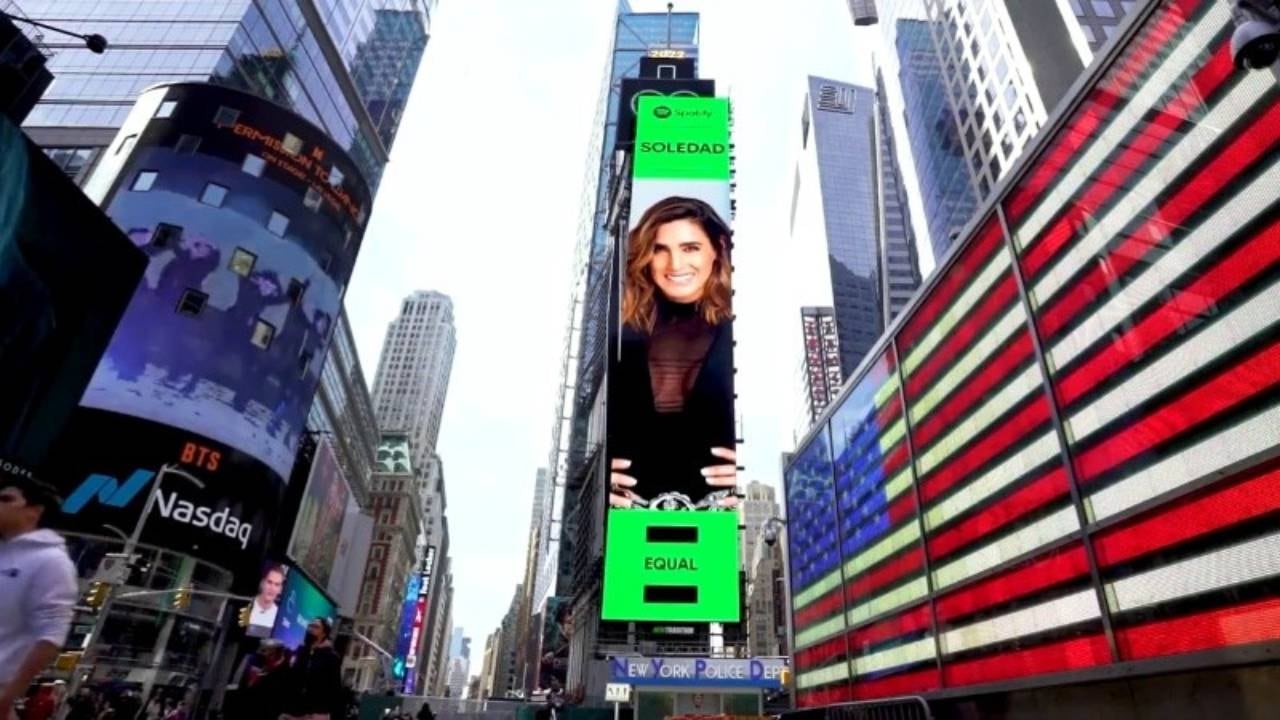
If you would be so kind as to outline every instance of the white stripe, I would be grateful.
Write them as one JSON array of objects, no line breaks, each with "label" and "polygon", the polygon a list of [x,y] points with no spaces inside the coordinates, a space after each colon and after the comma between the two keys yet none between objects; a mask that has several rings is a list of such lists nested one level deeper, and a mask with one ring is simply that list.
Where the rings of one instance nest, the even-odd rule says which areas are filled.
[{"label": "white stripe", "polygon": [[832,635],[839,633],[845,629],[844,619],[838,610],[834,616],[796,633],[795,640],[798,647],[802,648],[826,639]]},{"label": "white stripe", "polygon": [[894,499],[903,492],[911,487],[912,482],[910,465],[908,465],[889,481],[885,486],[885,492],[887,501]]},{"label": "white stripe", "polygon": [[1280,574],[1280,532],[1237,544],[1123,579],[1109,585],[1107,590],[1109,603],[1115,612],[1124,612],[1240,585]]},{"label": "white stripe", "polygon": [[943,439],[936,442],[919,457],[918,464],[919,475],[923,476],[940,465],[949,457],[1019,402],[1033,392],[1044,389],[1040,367],[1034,364],[1023,370],[1019,376],[1002,386],[996,394],[951,430]]},{"label": "white stripe", "polygon": [[1084,440],[1102,427],[1134,409],[1157,393],[1227,354],[1265,331],[1280,315],[1280,281],[1277,281],[1254,297],[1157,360],[1126,381],[1071,417],[1069,424],[1076,441]]},{"label": "white stripe", "polygon": [[911,405],[911,421],[917,425],[933,411],[961,385],[962,381],[982,365],[1012,334],[1020,329],[1026,332],[1026,314],[1021,304],[1016,304],[1013,308],[997,321],[967,353],[958,361],[916,402]]},{"label": "white stripe", "polygon": [[854,676],[869,674],[906,665],[936,659],[936,646],[932,636],[928,636],[915,641],[859,657],[854,660]]},{"label": "white stripe", "polygon": [[798,610],[843,584],[838,567],[794,597],[794,610]]},{"label": "white stripe", "polygon": [[1021,250],[1044,230],[1054,215],[1080,194],[1080,188],[1098,169],[1109,154],[1117,148],[1158,102],[1164,101],[1176,78],[1183,73],[1194,63],[1199,62],[1206,47],[1224,24],[1230,22],[1230,12],[1219,2],[1215,2],[1205,17],[1164,60],[1145,83],[1141,83],[1136,94],[1105,127],[1099,137],[1078,162],[1066,172],[1056,177],[1052,189],[1015,232]]},{"label": "white stripe", "polygon": [[1033,299],[1042,306],[1063,289],[1076,272],[1105,251],[1106,245],[1122,233],[1125,226],[1138,217],[1157,196],[1171,186],[1175,179],[1202,156],[1209,145],[1256,103],[1276,80],[1267,73],[1249,73],[1234,87],[1226,98],[1211,109],[1206,117],[1198,121],[1186,135],[1115,205],[1077,242],[1069,243],[1066,250],[1035,286]]},{"label": "white stripe", "polygon": [[1233,195],[1230,201],[1165,254],[1155,265],[1149,268],[1132,283],[1122,289],[1078,327],[1065,336],[1052,349],[1049,354],[1054,367],[1064,367],[1084,352],[1099,339],[1123,323],[1131,321],[1135,310],[1167,290],[1171,284],[1195,264],[1226,242],[1236,230],[1248,224],[1276,198],[1276,189],[1280,184],[1280,161],[1242,191]]},{"label": "white stripe", "polygon": [[940,636],[943,655],[953,654],[1043,632],[1102,617],[1096,592],[1091,588],[1076,593],[951,630]]},{"label": "white stripe", "polygon": [[842,661],[837,664],[827,666],[811,671],[799,673],[796,678],[798,688],[806,688],[849,679],[850,675],[848,662]]},{"label": "white stripe", "polygon": [[871,547],[847,561],[844,567],[845,575],[851,578],[862,571],[895,554],[903,548],[919,540],[920,536],[919,524],[912,522],[908,522],[890,535]]},{"label": "white stripe", "polygon": [[934,571],[935,587],[939,589],[950,586],[1019,557],[1031,551],[1055,541],[1079,529],[1079,520],[1074,507],[1068,506],[1034,523],[951,562]]},{"label": "white stripe", "polygon": [[994,256],[974,280],[934,322],[931,328],[921,341],[909,354],[903,366],[904,374],[908,376],[915,372],[933,350],[971,310],[995,283],[1010,264],[1009,253],[1002,248],[996,252]]},{"label": "white stripe", "polygon": [[1223,430],[1122,480],[1099,491],[1084,500],[1090,521],[1099,521],[1118,514],[1149,500],[1215,473],[1224,474],[1235,464],[1254,459],[1259,454],[1274,450],[1280,421],[1280,407],[1273,407]]},{"label": "white stripe", "polygon": [[1043,463],[1060,452],[1060,446],[1053,432],[1049,431],[1023,449],[960,490],[928,510],[925,516],[926,528],[930,531],[957,516],[969,510],[1022,477],[1031,469]]},{"label": "white stripe", "polygon": [[876,616],[905,606],[928,595],[927,577],[921,576],[914,580],[862,603],[849,610],[846,615],[846,620],[848,627],[853,628]]}]

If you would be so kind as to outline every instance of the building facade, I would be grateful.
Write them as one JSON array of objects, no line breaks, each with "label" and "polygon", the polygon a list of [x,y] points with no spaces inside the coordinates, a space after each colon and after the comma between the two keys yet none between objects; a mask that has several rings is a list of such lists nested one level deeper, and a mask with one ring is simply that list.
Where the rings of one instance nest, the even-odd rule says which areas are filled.
[{"label": "building facade", "polygon": [[351,155],[370,185],[376,188],[403,111],[404,103],[425,49],[436,0],[371,0],[345,4],[290,0],[269,6],[249,0],[210,3],[197,0],[165,0],[140,4],[129,0],[9,0],[20,12],[33,19],[80,33],[100,33],[111,42],[109,52],[96,56],[75,39],[49,33],[44,40],[54,53],[48,67],[56,78],[25,123],[30,136],[41,146],[66,152],[84,151],[81,174],[92,168],[144,88],[160,82],[189,81],[213,82],[241,89],[290,108],[320,128]]},{"label": "building facade", "polygon": [[[375,522],[373,536],[365,566],[365,574],[355,618],[355,629],[387,652],[395,652],[408,577],[419,569],[416,542],[422,526],[421,479],[414,471],[411,461],[407,435],[385,433],[378,448],[371,485],[371,505]],[[344,662],[344,681],[359,690],[381,689],[380,683],[389,681],[383,661],[378,652],[362,643],[354,643]]]},{"label": "building facade", "polygon": [[338,317],[323,368],[318,392],[307,418],[307,428],[330,438],[336,456],[358,505],[364,510],[370,507],[370,483],[375,464],[376,451],[380,438],[371,398],[355,345],[353,333],[344,308]]},{"label": "building facade", "polygon": [[1106,706],[1110,717],[1198,717],[1208,708],[1238,714],[1270,704],[1280,635],[1271,617],[1280,596],[1280,567],[1274,560],[1280,445],[1273,430],[1280,407],[1276,317],[1280,317],[1280,209],[1274,189],[1280,172],[1280,140],[1269,130],[1280,114],[1275,75],[1236,69],[1230,59],[1230,6],[1210,0],[1152,0],[1141,7],[1020,159],[921,292],[849,380],[785,467],[797,699],[802,706],[921,694],[944,716],[998,707],[1007,719],[1042,717],[1050,705]]},{"label": "building facade", "polygon": [[1091,50],[1096,53],[1115,35],[1124,18],[1137,4],[1137,0],[1068,0],[1072,11]]},{"label": "building facade", "polygon": [[767,543],[759,532],[751,544],[752,554],[747,564],[748,636],[748,651],[751,657],[764,657],[786,655],[790,653],[787,632],[784,546],[781,542]]},{"label": "building facade", "polygon": [[740,506],[741,536],[743,540],[740,549],[740,566],[749,573],[760,533],[766,522],[772,518],[780,518],[781,512],[773,486],[757,481],[752,481],[746,485]]},{"label": "building facade", "polygon": [[801,369],[807,404],[802,408],[803,416],[796,425],[808,429],[838,392],[843,383],[844,376],[840,361],[839,340],[837,332],[835,312],[832,307],[806,307],[800,309],[804,358]]},{"label": "building facade", "polygon": [[380,427],[385,431],[405,432],[410,438],[414,467],[426,468],[432,461],[429,456],[435,452],[443,415],[456,344],[452,299],[446,295],[433,291],[417,291],[403,300],[399,316],[388,325],[372,391],[375,411]]}]

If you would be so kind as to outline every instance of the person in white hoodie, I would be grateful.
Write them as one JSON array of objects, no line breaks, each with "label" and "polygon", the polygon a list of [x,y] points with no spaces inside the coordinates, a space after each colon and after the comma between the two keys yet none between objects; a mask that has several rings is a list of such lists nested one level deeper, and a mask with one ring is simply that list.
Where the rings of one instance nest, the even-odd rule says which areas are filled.
[{"label": "person in white hoodie", "polygon": [[30,470],[0,457],[0,720],[16,718],[14,707],[33,681],[59,654],[67,636],[78,596],[77,575],[62,536],[41,526],[58,508],[58,499],[53,489],[39,481]]}]

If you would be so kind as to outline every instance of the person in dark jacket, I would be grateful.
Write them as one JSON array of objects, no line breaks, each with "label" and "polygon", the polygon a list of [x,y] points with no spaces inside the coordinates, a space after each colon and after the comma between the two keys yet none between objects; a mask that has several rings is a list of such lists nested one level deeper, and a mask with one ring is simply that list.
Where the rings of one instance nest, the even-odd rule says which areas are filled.
[{"label": "person in dark jacket", "polygon": [[343,689],[341,681],[341,660],[332,645],[332,624],[327,618],[319,617],[308,623],[305,639],[305,647],[298,652],[291,670],[292,689],[284,717],[302,720],[330,720],[332,713],[340,708]]},{"label": "person in dark jacket", "polygon": [[243,694],[242,716],[249,720],[278,720],[285,709],[285,704],[290,695],[291,683],[290,668],[288,664],[288,654],[283,646],[276,641],[267,640],[263,642],[259,649],[262,660],[262,664],[247,681],[247,687]]},{"label": "person in dark jacket", "polygon": [[625,276],[622,281],[620,349],[610,368],[609,445],[611,459],[610,504],[615,507],[721,507],[735,505],[736,468],[733,390],[730,229],[709,204],[693,198],[668,197],[647,209],[629,236]]}]

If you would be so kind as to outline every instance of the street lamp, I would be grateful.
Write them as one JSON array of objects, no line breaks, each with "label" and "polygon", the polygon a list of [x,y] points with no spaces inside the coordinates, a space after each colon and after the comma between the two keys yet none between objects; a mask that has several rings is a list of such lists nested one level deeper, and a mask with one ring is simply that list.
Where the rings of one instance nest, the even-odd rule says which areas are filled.
[{"label": "street lamp", "polygon": [[[794,631],[792,611],[792,599],[790,591],[789,565],[787,555],[787,550],[784,543],[783,550],[783,576],[778,580],[784,584],[782,594],[784,605],[783,609],[786,622],[786,632],[787,654],[793,657],[795,648],[794,639]],[[771,517],[762,525],[763,541],[770,547],[777,543],[780,535],[787,527],[787,521],[783,518]],[[792,695],[794,708],[794,693]]]},{"label": "street lamp", "polygon": [[95,54],[103,54],[109,45],[107,39],[99,34],[80,34],[37,21],[0,11],[1,16],[13,22],[21,22],[56,33],[79,39],[85,43],[85,47]]}]

